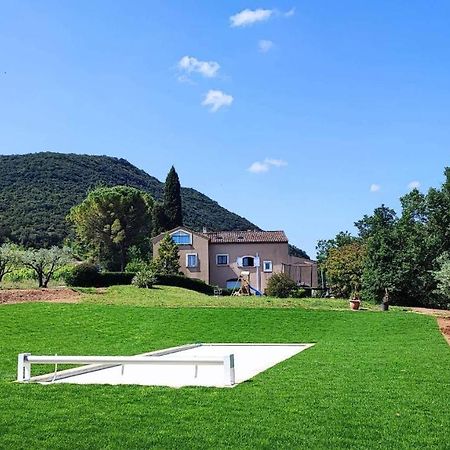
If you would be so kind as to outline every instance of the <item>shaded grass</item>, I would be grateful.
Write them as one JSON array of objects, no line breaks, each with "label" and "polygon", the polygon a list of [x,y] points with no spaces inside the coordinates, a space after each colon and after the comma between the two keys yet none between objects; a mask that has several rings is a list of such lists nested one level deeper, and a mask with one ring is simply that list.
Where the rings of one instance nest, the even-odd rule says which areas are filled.
[{"label": "shaded grass", "polygon": [[[80,304],[18,304],[0,308],[1,349],[0,370],[0,448],[129,448],[359,448],[395,449],[428,448],[447,448],[449,440],[450,350],[438,330],[434,318],[407,313],[353,313],[349,311],[319,311],[296,309],[139,308],[128,306]],[[14,383],[17,353],[27,351],[38,354],[133,354],[191,342],[317,342],[316,346],[282,363],[233,389],[140,387],[134,386],[19,385]]]},{"label": "shaded grass", "polygon": [[[114,286],[100,292],[90,289],[78,289],[84,294],[82,299],[83,303],[97,304],[122,305],[152,307],[216,307],[223,308],[227,307],[236,308],[300,308],[330,310],[349,310],[349,301],[342,299],[308,298],[298,299],[292,298],[282,299],[263,296],[223,296],[217,297],[204,295],[187,289],[167,286],[156,286],[151,289],[140,289],[133,286]],[[372,303],[365,302],[361,307],[372,310],[379,310],[379,306]],[[401,308],[394,308],[392,310],[400,310]]]}]

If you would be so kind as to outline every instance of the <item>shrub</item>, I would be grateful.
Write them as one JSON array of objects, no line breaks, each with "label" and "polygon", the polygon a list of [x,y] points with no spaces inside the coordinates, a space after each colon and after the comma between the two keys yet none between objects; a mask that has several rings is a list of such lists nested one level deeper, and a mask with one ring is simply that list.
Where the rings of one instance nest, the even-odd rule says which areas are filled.
[{"label": "shrub", "polygon": [[91,263],[85,262],[71,268],[73,269],[64,274],[64,279],[65,283],[69,286],[88,287],[95,287],[99,280],[99,267]]},{"label": "shrub", "polygon": [[214,287],[208,284],[201,280],[178,275],[165,275],[157,274],[155,284],[163,285],[180,287],[195,291],[209,295],[214,295]]},{"label": "shrub", "polygon": [[22,268],[16,268],[11,272],[5,275],[4,277],[4,281],[16,282],[20,282],[26,280],[31,280],[35,279],[35,273],[32,269]]},{"label": "shrub", "polygon": [[150,264],[142,260],[136,259],[131,261],[127,264],[125,268],[125,272],[130,273],[136,273],[147,270]]},{"label": "shrub", "polygon": [[154,273],[149,269],[147,268],[136,273],[132,280],[132,284],[140,288],[152,288],[152,287],[156,280]]},{"label": "shrub", "polygon": [[100,272],[98,267],[96,265],[89,263],[81,263],[75,267],[64,276],[65,281],[68,286],[85,287],[106,287],[116,285],[129,285],[135,275],[134,273],[111,272]]},{"label": "shrub", "polygon": [[273,274],[269,279],[267,285],[266,291],[266,295],[281,298],[286,298],[290,296],[293,291],[298,289],[296,283],[287,275],[283,273]]},{"label": "shrub", "polygon": [[296,288],[291,290],[289,297],[290,296],[292,298],[305,298],[309,296],[311,295],[309,294],[308,296],[308,291],[310,294],[310,290],[307,290],[303,288]]}]

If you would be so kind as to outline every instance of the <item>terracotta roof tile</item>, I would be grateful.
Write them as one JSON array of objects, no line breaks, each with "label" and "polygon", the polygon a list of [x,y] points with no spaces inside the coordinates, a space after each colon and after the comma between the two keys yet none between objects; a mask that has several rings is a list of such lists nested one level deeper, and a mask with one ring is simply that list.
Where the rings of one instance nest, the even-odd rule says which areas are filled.
[{"label": "terracotta roof tile", "polygon": [[211,243],[287,243],[288,239],[283,231],[258,231],[231,231],[209,232],[203,233],[209,238]]}]

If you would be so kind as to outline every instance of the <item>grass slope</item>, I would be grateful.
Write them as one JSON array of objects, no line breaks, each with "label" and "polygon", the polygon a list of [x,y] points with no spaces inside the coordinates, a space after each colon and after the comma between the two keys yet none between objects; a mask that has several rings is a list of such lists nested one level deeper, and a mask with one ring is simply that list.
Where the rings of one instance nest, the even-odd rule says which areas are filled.
[{"label": "grass slope", "polygon": [[[264,296],[223,296],[217,297],[209,296],[185,289],[167,286],[156,286],[151,289],[141,289],[131,286],[113,286],[104,291],[99,291],[95,289],[78,289],[84,294],[82,299],[84,303],[115,305],[122,305],[146,307],[167,307],[172,308],[181,307],[250,308],[299,308],[329,310],[349,310],[349,300],[339,299],[307,298],[300,299],[290,298],[282,299]],[[361,307],[370,310],[379,310],[379,305],[366,302]],[[400,311],[404,308],[392,307],[392,311]]]},{"label": "grass slope", "polygon": [[[339,311],[317,311],[297,309],[171,308],[140,308],[125,305],[61,304],[17,304],[0,308],[1,349],[0,370],[0,448],[150,448],[339,448],[377,449],[446,448],[450,439],[449,383],[450,349],[440,334],[433,318],[407,313],[383,313]],[[179,389],[131,386],[21,385],[14,383],[18,352],[72,354],[133,354],[180,344],[199,342],[317,342],[316,346],[232,389],[196,388]]]}]

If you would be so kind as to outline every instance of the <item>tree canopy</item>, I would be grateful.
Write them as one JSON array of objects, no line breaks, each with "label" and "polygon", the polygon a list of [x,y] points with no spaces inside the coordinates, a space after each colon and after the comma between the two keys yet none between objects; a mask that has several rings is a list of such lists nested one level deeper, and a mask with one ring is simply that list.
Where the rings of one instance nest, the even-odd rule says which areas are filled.
[{"label": "tree canopy", "polygon": [[131,246],[142,245],[150,238],[153,200],[148,194],[137,189],[126,186],[98,188],[90,192],[84,201],[70,210],[68,219],[74,226],[77,236],[108,269],[123,271],[128,260],[128,251]]},{"label": "tree canopy", "polygon": [[[375,209],[372,215],[367,215],[355,223],[359,236],[352,236],[348,233],[339,233],[334,240],[320,241],[318,245],[319,254],[329,278],[334,276],[330,270],[330,265],[336,255],[334,249],[343,248],[359,240],[365,245],[361,280],[363,298],[381,302],[386,292],[393,304],[450,307],[450,296],[447,291],[448,257],[450,250],[450,168],[445,168],[445,181],[440,188],[432,188],[425,195],[416,189],[401,197],[401,212],[398,216],[394,210],[384,205]],[[358,253],[354,247],[354,254],[345,265],[345,270],[350,270]],[[347,242],[343,247],[341,242]]]}]

